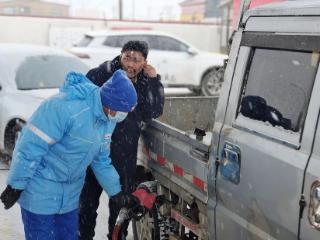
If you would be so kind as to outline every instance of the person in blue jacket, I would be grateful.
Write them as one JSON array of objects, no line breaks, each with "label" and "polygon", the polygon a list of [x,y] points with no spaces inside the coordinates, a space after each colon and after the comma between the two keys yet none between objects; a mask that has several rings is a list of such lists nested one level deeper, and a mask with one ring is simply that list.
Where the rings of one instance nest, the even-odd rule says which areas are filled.
[{"label": "person in blue jacket", "polygon": [[117,122],[124,120],[128,112],[132,111],[137,103],[137,96],[135,88],[122,69],[114,73],[108,81],[100,87],[96,86],[82,74],[72,72],[68,74],[64,83],[60,89],[60,93],[43,102],[30,119],[24,128],[14,150],[12,163],[7,180],[8,185],[0,197],[6,209],[12,207],[17,200],[20,205],[26,240],[76,240],[78,228],[78,213],[79,197],[84,181],[87,167],[90,166],[100,184],[111,198],[124,205],[129,204],[131,197],[121,191],[119,176],[112,164],[109,156],[111,136]]}]

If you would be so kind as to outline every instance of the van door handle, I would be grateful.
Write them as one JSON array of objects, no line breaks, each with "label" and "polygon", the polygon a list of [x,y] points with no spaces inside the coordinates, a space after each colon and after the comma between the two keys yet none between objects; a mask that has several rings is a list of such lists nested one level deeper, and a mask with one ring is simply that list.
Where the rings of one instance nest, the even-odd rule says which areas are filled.
[{"label": "van door handle", "polygon": [[206,151],[201,150],[196,148],[194,148],[190,150],[190,155],[196,158],[206,161],[208,161],[209,157],[209,153]]},{"label": "van door handle", "polygon": [[229,181],[235,184],[239,184],[240,180],[241,159],[240,148],[228,142],[225,142],[224,146],[221,153],[220,168],[220,173],[224,179]]}]

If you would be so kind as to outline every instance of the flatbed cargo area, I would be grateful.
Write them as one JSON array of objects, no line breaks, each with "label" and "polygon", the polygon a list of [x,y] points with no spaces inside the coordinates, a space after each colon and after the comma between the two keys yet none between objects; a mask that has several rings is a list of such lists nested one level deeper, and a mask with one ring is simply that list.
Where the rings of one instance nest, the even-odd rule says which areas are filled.
[{"label": "flatbed cargo area", "polygon": [[[172,97],[166,98],[164,110],[163,115],[159,119],[152,121],[149,125],[169,134],[185,140],[196,145],[205,145],[209,147],[211,143],[213,124],[214,124],[215,112],[218,100],[218,96],[212,97],[205,97],[201,96],[199,97]],[[196,140],[196,136],[194,132],[196,128],[204,130],[206,134],[201,141]]]}]

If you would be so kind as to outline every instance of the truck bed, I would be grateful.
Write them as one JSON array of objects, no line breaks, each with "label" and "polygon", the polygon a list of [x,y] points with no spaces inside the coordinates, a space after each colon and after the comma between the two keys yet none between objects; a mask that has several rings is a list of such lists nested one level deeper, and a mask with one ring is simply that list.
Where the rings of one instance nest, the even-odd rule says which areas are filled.
[{"label": "truck bed", "polygon": [[[213,127],[214,119],[214,114],[218,99],[217,97],[174,97],[170,98],[166,98],[165,106],[163,115],[160,119],[151,121],[144,126],[140,145],[141,149],[139,159],[152,170],[158,181],[163,185],[170,189],[175,188],[175,192],[186,194],[186,192],[193,197],[205,202],[207,198],[207,185],[208,163],[211,139],[211,131]],[[202,141],[197,140],[193,132],[196,127],[206,130],[207,134]]]},{"label": "truck bed", "polygon": [[218,97],[168,97],[165,101],[164,111],[162,116],[156,121],[167,124],[176,129],[183,131],[187,133],[194,130],[196,127],[201,128],[207,131],[211,131],[213,127],[214,119],[214,114],[212,114],[216,108]]}]

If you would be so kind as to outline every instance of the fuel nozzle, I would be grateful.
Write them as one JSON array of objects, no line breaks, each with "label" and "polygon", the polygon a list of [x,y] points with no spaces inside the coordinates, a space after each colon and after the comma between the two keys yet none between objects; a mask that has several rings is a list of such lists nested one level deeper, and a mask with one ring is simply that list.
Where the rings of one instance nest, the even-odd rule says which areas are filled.
[{"label": "fuel nozzle", "polygon": [[118,240],[118,237],[120,233],[122,224],[123,224],[125,220],[127,220],[131,218],[129,210],[127,208],[123,207],[124,208],[121,208],[117,218],[116,222],[112,235],[112,240]]},{"label": "fuel nozzle", "polygon": [[127,209],[128,208],[123,208],[120,210],[112,236],[112,240],[117,240],[120,232],[121,226],[125,220],[128,220],[132,218],[136,220],[140,219],[144,216],[146,212],[151,210],[155,205],[161,206],[165,201],[165,197],[162,195],[157,196],[156,192],[157,188],[156,183],[157,182],[152,181],[146,182],[140,184],[137,188],[132,194],[136,199],[136,205]]},{"label": "fuel nozzle", "polygon": [[130,219],[130,217],[129,210],[126,208],[124,207],[120,209],[116,222],[116,225],[122,225],[122,224],[125,220]]},{"label": "fuel nozzle", "polygon": [[146,212],[151,210],[155,205],[160,206],[165,202],[165,197],[162,195],[158,195],[156,194],[157,190],[157,185],[155,181],[149,181],[141,183],[138,187],[136,191],[131,194],[136,197],[139,204],[136,208],[130,209],[133,218],[137,220],[139,220]]},{"label": "fuel nozzle", "polygon": [[156,200],[156,194],[152,193],[149,193],[146,189],[142,188],[141,188],[139,189],[138,189],[134,192],[131,194],[134,196],[139,200],[139,205],[143,206],[144,207],[149,210],[151,210],[154,205],[154,204]]}]

